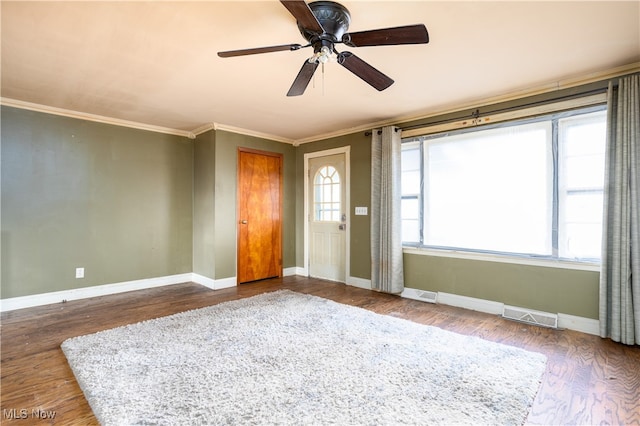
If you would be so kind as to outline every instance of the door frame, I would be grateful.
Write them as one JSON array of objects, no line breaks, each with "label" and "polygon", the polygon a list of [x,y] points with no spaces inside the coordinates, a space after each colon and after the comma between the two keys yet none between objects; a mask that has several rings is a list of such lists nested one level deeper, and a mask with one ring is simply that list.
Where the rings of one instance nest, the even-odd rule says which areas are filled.
[{"label": "door frame", "polygon": [[284,202],[283,197],[284,193],[283,189],[284,181],[283,169],[284,165],[284,157],[282,153],[266,151],[239,146],[236,151],[237,155],[236,186],[236,285],[240,285],[240,268],[241,246],[240,238],[241,214],[241,190],[240,179],[241,171],[240,162],[241,153],[246,153],[271,157],[278,158],[280,163],[279,182],[279,204],[278,208],[279,222],[279,241],[275,248],[277,250],[279,258],[279,264],[278,277],[283,277],[283,222]]},{"label": "door frame", "polygon": [[344,154],[345,158],[345,183],[344,187],[345,193],[345,203],[344,212],[346,215],[345,256],[345,284],[349,281],[350,273],[350,237],[351,223],[350,200],[350,146],[346,146],[337,148],[313,152],[304,154],[304,240],[303,244],[304,250],[304,276],[309,276],[310,270],[310,250],[309,246],[310,242],[309,229],[310,214],[309,209],[309,186],[310,180],[309,171],[309,160],[315,158],[328,156],[338,154]]}]

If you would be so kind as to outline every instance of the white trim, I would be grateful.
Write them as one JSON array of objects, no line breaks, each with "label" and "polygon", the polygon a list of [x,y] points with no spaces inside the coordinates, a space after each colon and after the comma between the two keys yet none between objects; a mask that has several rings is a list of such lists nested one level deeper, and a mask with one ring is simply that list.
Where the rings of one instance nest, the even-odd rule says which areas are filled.
[{"label": "white trim", "polygon": [[411,129],[403,131],[402,138],[408,138],[415,137],[482,125],[493,123],[497,123],[524,118],[538,116],[560,111],[577,108],[607,103],[607,93],[602,93],[563,101],[553,102],[530,108],[517,109],[512,111],[481,116],[476,119],[466,119],[454,122],[437,125],[426,125],[423,127]]},{"label": "white trim", "polygon": [[116,294],[124,292],[147,289],[190,282],[200,284],[213,290],[217,290],[230,287],[235,287],[237,283],[236,277],[232,277],[215,280],[195,273],[185,273],[175,275],[145,279],[87,287],[52,292],[4,299],[0,300],[0,312],[10,311],[20,309],[94,297]]},{"label": "white trim", "polygon": [[[225,131],[233,133],[265,139],[293,145],[295,144],[295,141],[291,139],[282,137],[275,135],[259,132],[219,123],[213,123],[213,129]],[[200,129],[205,127],[201,127]]]},{"label": "white trim", "polygon": [[192,130],[191,133],[193,134],[194,138],[208,131],[216,129],[215,128],[215,123],[207,123]]},{"label": "white trim", "polygon": [[184,273],[175,275],[145,279],[136,280],[117,283],[72,289],[46,293],[4,299],[0,300],[0,312],[7,311],[69,301],[114,294],[125,292],[177,284],[193,281],[193,273]]},{"label": "white trim", "polygon": [[191,281],[198,284],[205,286],[213,290],[217,290],[230,287],[235,287],[237,284],[236,277],[225,278],[221,279],[213,279],[200,275],[201,274],[192,273],[192,277]]},{"label": "white trim", "polygon": [[404,247],[402,253],[409,254],[439,257],[444,257],[494,262],[501,263],[515,264],[575,270],[580,270],[596,272],[600,272],[600,264],[576,262],[561,260],[535,259],[504,255],[498,255],[486,253],[481,253],[463,252],[454,250],[450,250],[423,248],[416,248]]},{"label": "white trim", "polygon": [[558,327],[561,328],[568,329],[585,333],[600,336],[600,325],[599,320],[588,318],[575,316],[567,314],[558,313]]},{"label": "white trim", "polygon": [[4,97],[0,97],[0,104],[7,106],[71,118],[95,122],[148,131],[185,137],[193,139],[197,136],[210,130],[220,130],[290,144],[295,144],[294,140],[278,136],[222,124],[218,123],[206,123],[190,131],[183,130],[148,124],[83,112],[23,101]]},{"label": "white trim", "polygon": [[304,196],[303,219],[304,217],[303,256],[304,268],[308,277],[309,257],[309,220],[310,216],[309,207],[309,160],[315,158],[339,154],[344,154],[345,158],[345,166],[346,182],[345,189],[346,205],[345,207],[346,221],[345,225],[347,230],[345,237],[345,279],[348,279],[350,275],[350,233],[351,228],[350,185],[350,145],[326,150],[307,153],[304,154]]},{"label": "white trim", "polygon": [[235,277],[230,277],[226,278],[218,279],[215,280],[215,287],[212,289],[217,290],[227,288],[236,287],[237,285],[237,277],[233,276]]},{"label": "white trim", "polygon": [[304,267],[295,267],[295,275],[306,277],[308,277],[309,276],[308,269]]},{"label": "white trim", "polygon": [[474,108],[481,106],[499,103],[566,89],[613,78],[633,73],[640,71],[640,62],[635,62],[614,68],[565,79],[535,87],[489,98],[481,99],[452,107],[406,116],[399,116],[386,120],[355,127],[348,128],[296,140],[218,123],[208,123],[188,131],[151,125],[92,114],[85,113],[7,98],[0,98],[0,104],[18,108],[31,110],[121,126],[187,137],[193,139],[198,135],[209,130],[217,129],[245,135],[258,137],[290,144],[297,146],[305,143],[309,143],[386,126],[420,120]]},{"label": "white trim", "polygon": [[[443,304],[477,311],[497,315],[501,315],[505,306],[503,303],[489,300],[470,297],[447,293],[437,292],[437,304]],[[566,314],[558,313],[558,328],[571,330],[594,335],[599,335],[599,321],[594,319]],[[424,290],[409,288],[405,288],[404,292],[399,296],[415,300],[419,299],[408,296]]]},{"label": "white trim", "polygon": [[348,275],[346,282],[346,284],[352,286],[368,290],[372,290],[372,284],[370,279],[365,279],[357,277],[349,276]]},{"label": "white trim", "polygon": [[201,274],[192,273],[192,281],[195,283],[202,285],[211,289],[216,289],[216,280],[200,275]]},{"label": "white trim", "polygon": [[441,292],[438,292],[437,298],[437,302],[443,304],[472,310],[497,315],[502,313],[504,304],[502,303],[489,300],[476,298]]},{"label": "white trim", "polygon": [[[411,115],[394,117],[386,120],[314,136],[296,140],[293,146],[298,146],[305,143],[309,143],[358,132],[391,125],[402,127],[401,123],[408,123],[414,121],[421,120],[489,105],[521,99],[537,95],[554,92],[614,78],[640,71],[640,62],[635,62],[614,68],[569,78],[518,91],[492,97],[480,99],[439,109],[435,111],[427,111]],[[408,130],[403,132],[404,138]]]},{"label": "white trim", "polygon": [[2,97],[0,100],[0,104],[7,106],[71,118],[95,122],[148,131],[185,137],[193,139],[195,136],[192,132],[176,129],[137,122],[94,114],[86,113],[55,107],[28,102]]},{"label": "white trim", "polygon": [[[437,299],[438,293],[431,291],[405,287],[400,295],[401,297],[421,301],[431,303],[437,303]],[[433,299],[429,299],[422,297],[426,293],[433,297]]]},{"label": "white trim", "polygon": [[297,267],[291,267],[287,268],[283,268],[283,276],[292,276],[297,275]]}]

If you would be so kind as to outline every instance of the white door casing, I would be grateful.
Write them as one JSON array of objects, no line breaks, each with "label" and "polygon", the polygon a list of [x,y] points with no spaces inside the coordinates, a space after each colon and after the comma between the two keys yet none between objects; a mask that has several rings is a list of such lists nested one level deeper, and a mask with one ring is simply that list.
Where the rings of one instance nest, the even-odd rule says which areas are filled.
[{"label": "white door casing", "polygon": [[304,249],[305,265],[309,276],[346,283],[349,272],[349,168],[349,146],[305,155],[305,240]]}]

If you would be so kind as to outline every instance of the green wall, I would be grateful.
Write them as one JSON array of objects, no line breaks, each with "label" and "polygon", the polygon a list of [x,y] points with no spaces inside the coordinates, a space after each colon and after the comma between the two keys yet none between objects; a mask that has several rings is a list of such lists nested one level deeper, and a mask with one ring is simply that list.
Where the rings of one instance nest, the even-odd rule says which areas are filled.
[{"label": "green wall", "polygon": [[[192,268],[192,143],[189,139],[6,107],[1,108],[1,245],[1,298],[6,298],[190,272]],[[85,279],[75,279],[76,267],[85,267]]]},{"label": "green wall", "polygon": [[404,253],[405,287],[448,293],[498,302],[553,313],[561,313],[589,318],[598,319],[599,272],[477,260]]},{"label": "green wall", "polygon": [[[2,107],[1,172],[2,239],[0,299],[192,272],[214,280],[236,276],[236,200],[237,148],[243,147],[283,154],[283,268],[296,267],[296,177],[295,146],[269,140],[222,131],[209,131],[192,140],[184,138],[7,107]],[[85,279],[75,279],[76,267],[85,267]]]},{"label": "green wall", "polygon": [[215,255],[215,230],[214,226],[215,202],[215,142],[216,132],[211,131],[200,135],[194,141],[193,201],[193,272],[208,278],[215,279],[216,260]]},{"label": "green wall", "polygon": [[[406,253],[404,257],[405,287],[441,292],[494,301],[516,306],[555,313],[560,313],[598,319],[599,273],[591,271],[455,258]],[[304,154],[350,145],[351,167],[351,231],[350,276],[369,280],[371,278],[370,244],[370,216],[354,216],[354,206],[370,206],[371,145],[369,136],[360,132],[301,145],[297,151],[297,185],[296,196],[298,200],[304,200]],[[303,233],[304,225],[303,202],[299,201],[296,212],[297,244],[298,250],[296,259],[298,267],[303,265]]]},{"label": "green wall", "polygon": [[[237,185],[237,151],[241,147],[283,154],[283,268],[296,267],[295,188],[296,175],[295,160],[295,148],[291,145],[260,138],[223,131],[210,131],[198,136],[195,141],[195,150],[194,191],[195,195],[194,212],[194,242],[198,241],[194,246],[194,272],[213,279],[236,277],[236,234],[237,230],[236,209]],[[203,244],[198,240],[202,238]]]},{"label": "green wall", "polygon": [[[599,290],[599,272],[539,266],[534,266],[418,254],[404,254],[405,286],[419,289],[442,292],[495,301],[517,306],[549,312],[569,314],[598,320]],[[609,85],[607,80],[538,95],[451,113],[398,124],[401,128],[426,126],[438,123],[467,119],[475,113],[486,115],[507,109],[529,107],[538,103],[546,103],[604,90]]]},{"label": "green wall", "polygon": [[[354,216],[354,206],[370,206],[370,137],[360,132],[301,145],[297,147],[261,138],[217,130],[199,135],[195,140],[6,107],[2,107],[1,159],[2,195],[1,298],[5,298],[191,272],[213,279],[230,278],[236,276],[236,200],[237,148],[242,147],[281,153],[284,160],[283,267],[303,267],[304,154],[350,145],[351,193],[350,231],[350,276],[370,280],[370,216]],[[405,254],[405,286],[462,295],[545,311],[562,313],[598,319],[598,272],[412,254]],[[74,279],[75,267],[86,267],[85,279]]]},{"label": "green wall", "polygon": [[298,178],[296,182],[296,197],[298,201],[296,208],[296,244],[298,249],[295,263],[299,266],[303,266],[304,260],[304,163],[304,154],[332,149],[341,147],[350,146],[350,208],[350,276],[369,280],[371,276],[370,237],[370,216],[354,215],[354,206],[365,206],[370,208],[371,200],[371,138],[360,132],[311,143],[303,144],[297,148],[296,157],[296,169]]}]

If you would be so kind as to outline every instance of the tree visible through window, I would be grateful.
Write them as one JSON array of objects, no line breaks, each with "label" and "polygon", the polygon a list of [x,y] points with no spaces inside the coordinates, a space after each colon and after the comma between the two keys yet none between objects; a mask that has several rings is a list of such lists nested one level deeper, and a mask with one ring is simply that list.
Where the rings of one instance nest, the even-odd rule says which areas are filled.
[{"label": "tree visible through window", "polygon": [[336,222],[340,221],[341,211],[341,184],[339,172],[332,166],[328,165],[320,168],[316,173],[314,180],[314,217],[315,221]]}]

